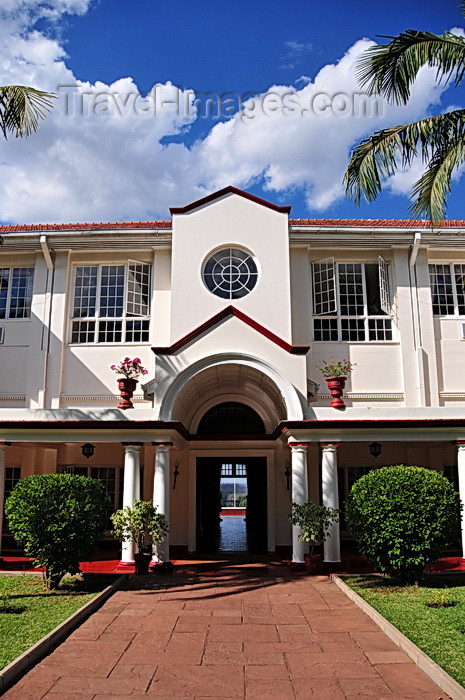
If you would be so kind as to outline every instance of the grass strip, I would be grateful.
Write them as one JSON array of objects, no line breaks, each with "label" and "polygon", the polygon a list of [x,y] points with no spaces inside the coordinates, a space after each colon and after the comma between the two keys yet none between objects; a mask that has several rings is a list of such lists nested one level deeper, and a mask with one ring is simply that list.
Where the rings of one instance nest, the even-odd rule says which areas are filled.
[{"label": "grass strip", "polygon": [[37,576],[0,576],[0,669],[2,669],[60,624],[114,581],[115,577],[95,574],[89,575],[84,574],[83,577],[64,578],[58,590],[47,591],[43,585],[42,578]]},{"label": "grass strip", "polygon": [[422,586],[399,586],[395,580],[381,576],[344,577],[345,583],[431,658],[459,683],[465,687],[465,584],[465,574],[425,576]]}]

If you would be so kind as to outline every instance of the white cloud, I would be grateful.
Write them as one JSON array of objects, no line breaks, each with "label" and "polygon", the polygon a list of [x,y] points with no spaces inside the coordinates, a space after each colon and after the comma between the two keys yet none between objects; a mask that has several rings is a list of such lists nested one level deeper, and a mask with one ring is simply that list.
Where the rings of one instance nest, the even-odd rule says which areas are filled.
[{"label": "white cloud", "polygon": [[[39,132],[28,139],[12,139],[0,143],[0,220],[25,223],[34,222],[118,220],[168,218],[168,206],[182,205],[229,183],[244,188],[263,179],[267,190],[280,193],[302,189],[310,211],[321,213],[344,196],[341,182],[351,146],[369,132],[381,127],[420,118],[441,97],[442,88],[437,88],[433,70],[422,70],[407,107],[383,104],[383,114],[367,116],[353,114],[360,91],[354,76],[354,63],[370,42],[358,40],[337,63],[324,66],[313,79],[304,78],[300,90],[292,85],[277,85],[250,101],[229,121],[216,123],[207,135],[188,148],[181,143],[166,143],[166,138],[187,131],[198,116],[192,106],[193,96],[168,83],[157,87],[157,93],[173,104],[155,109],[138,95],[138,88],[130,76],[109,85],[84,83],[66,67],[66,55],[59,40],[34,30],[34,22],[41,12],[56,21],[63,12],[86,12],[91,0],[50,0],[45,5],[31,0],[2,0],[4,21],[0,27],[0,67],[3,83],[21,83],[57,91],[59,86],[76,86],[67,93],[60,89],[60,100],[50,117],[42,123]],[[408,175],[394,179],[396,191],[406,192]]]}]

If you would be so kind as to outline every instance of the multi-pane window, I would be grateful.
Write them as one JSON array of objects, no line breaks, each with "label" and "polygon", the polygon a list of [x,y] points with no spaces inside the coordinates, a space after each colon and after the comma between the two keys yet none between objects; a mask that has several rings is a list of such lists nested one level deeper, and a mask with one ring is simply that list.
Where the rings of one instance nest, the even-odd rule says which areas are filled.
[{"label": "multi-pane window", "polygon": [[313,328],[315,341],[388,341],[393,339],[392,322],[390,315],[390,299],[388,265],[380,256],[377,264],[359,263],[335,263],[332,258],[312,263],[313,291]]},{"label": "multi-pane window", "polygon": [[454,488],[458,493],[459,489],[458,470],[458,465],[445,465],[443,468],[443,474],[450,482]]},{"label": "multi-pane window", "polygon": [[33,282],[34,268],[24,267],[17,268],[0,268],[0,319],[21,319],[30,318]]},{"label": "multi-pane window", "polygon": [[137,343],[149,341],[150,307],[150,265],[130,260],[127,265],[95,265],[77,266],[75,270],[74,299],[72,317],[71,343]]},{"label": "multi-pane window", "polygon": [[244,297],[255,287],[258,279],[258,269],[252,256],[240,249],[225,249],[217,252],[208,259],[204,267],[203,274],[204,283],[213,294],[225,299],[236,299]]},{"label": "multi-pane window", "polygon": [[433,314],[439,316],[448,316],[465,315],[465,264],[430,264],[429,268],[431,292],[432,296]]},{"label": "multi-pane window", "polygon": [[[60,472],[77,476],[87,476],[99,480],[104,486],[106,494],[110,497],[111,505],[111,510],[115,511],[123,507],[124,470],[117,467],[95,466],[66,465],[60,467]],[[141,499],[143,496],[143,469],[141,466],[140,473],[140,489]]]},{"label": "multi-pane window", "polygon": [[[6,500],[13,490],[16,485],[21,479],[21,467],[5,467],[4,488],[4,502]],[[8,522],[6,517],[4,513],[3,523],[5,523],[4,528],[6,532],[8,529]]]},{"label": "multi-pane window", "polygon": [[21,467],[5,467],[5,489],[4,494],[5,500],[10,495],[14,488],[21,478]]},{"label": "multi-pane window", "polygon": [[237,462],[231,463],[222,463],[221,468],[221,477],[231,476],[236,477],[247,477],[247,469],[246,464],[241,463]]}]

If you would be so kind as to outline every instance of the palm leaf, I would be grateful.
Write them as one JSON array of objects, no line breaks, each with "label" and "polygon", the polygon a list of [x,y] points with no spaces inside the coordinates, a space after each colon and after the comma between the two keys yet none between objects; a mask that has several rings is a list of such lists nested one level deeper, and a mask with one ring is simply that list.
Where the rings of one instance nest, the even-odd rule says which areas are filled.
[{"label": "palm leaf", "polygon": [[414,218],[427,218],[431,221],[437,223],[444,219],[446,210],[446,200],[451,190],[451,180],[453,172],[459,168],[465,161],[465,140],[464,135],[457,134],[445,143],[435,152],[422,176],[412,187],[411,196],[414,202],[410,209]]},{"label": "palm leaf", "polygon": [[402,168],[408,167],[419,154],[427,165],[425,172],[414,186],[411,197],[414,201],[411,208],[414,215],[426,215],[430,220],[437,221],[443,218],[446,198],[450,188],[450,182],[453,171],[457,169],[465,159],[465,110],[461,109],[408,124],[396,126],[381,130],[361,142],[353,151],[344,178],[346,193],[358,206],[362,196],[369,202],[374,200],[382,191],[382,182],[397,171],[400,162]]},{"label": "palm leaf", "polygon": [[417,76],[418,72],[423,65],[437,68],[436,78],[438,82],[453,80],[457,86],[463,79],[465,68],[465,39],[448,32],[441,35],[413,30],[408,30],[395,37],[384,37],[392,40],[387,44],[370,47],[358,62],[357,77],[362,87],[366,87],[369,94],[381,94],[391,101],[401,104],[408,102],[411,87]]},{"label": "palm leaf", "polygon": [[37,131],[39,124],[39,119],[44,119],[52,107],[52,100],[55,99],[55,95],[29,87],[17,85],[0,86],[0,129],[6,139],[9,132],[14,133],[16,137],[28,136],[33,132]]}]

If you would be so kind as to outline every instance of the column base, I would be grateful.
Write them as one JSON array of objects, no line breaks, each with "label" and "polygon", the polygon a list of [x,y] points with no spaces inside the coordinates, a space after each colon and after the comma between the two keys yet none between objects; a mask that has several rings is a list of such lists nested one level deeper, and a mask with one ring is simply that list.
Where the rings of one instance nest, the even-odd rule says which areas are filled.
[{"label": "column base", "polygon": [[174,565],[172,561],[156,562],[152,561],[150,564],[150,569],[152,573],[161,574],[173,573],[174,569]]},{"label": "column base", "polygon": [[134,559],[131,563],[131,561],[120,561],[118,565],[118,567],[133,567],[135,566],[135,562]]},{"label": "column base", "polygon": [[306,569],[305,562],[299,562],[289,561],[288,563],[289,569],[293,572],[305,572]]}]

